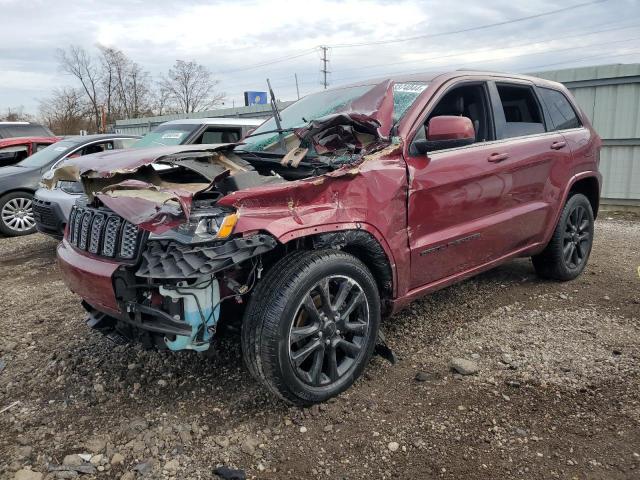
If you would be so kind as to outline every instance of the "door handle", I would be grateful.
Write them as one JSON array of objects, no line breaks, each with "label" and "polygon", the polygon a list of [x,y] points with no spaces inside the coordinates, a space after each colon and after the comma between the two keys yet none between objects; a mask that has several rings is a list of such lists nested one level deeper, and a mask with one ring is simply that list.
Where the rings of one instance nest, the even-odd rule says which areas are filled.
[{"label": "door handle", "polygon": [[494,163],[500,162],[505,160],[509,158],[509,155],[506,153],[492,153],[487,159],[487,161]]},{"label": "door handle", "polygon": [[550,148],[554,150],[559,150],[565,147],[566,145],[566,141],[556,141],[551,144]]}]

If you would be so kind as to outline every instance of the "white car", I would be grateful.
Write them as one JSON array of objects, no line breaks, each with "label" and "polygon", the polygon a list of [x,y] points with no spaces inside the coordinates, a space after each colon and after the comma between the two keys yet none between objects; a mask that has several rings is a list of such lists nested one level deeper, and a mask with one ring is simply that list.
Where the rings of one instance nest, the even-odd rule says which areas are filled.
[{"label": "white car", "polygon": [[[239,141],[246,135],[265,121],[264,119],[246,118],[203,118],[201,119],[185,119],[166,122],[160,125],[132,144],[130,148],[141,148],[157,146],[200,144],[232,143]],[[35,215],[36,229],[42,233],[61,239],[71,210],[77,199],[83,193],[81,186],[78,182],[61,181],[51,190],[43,188],[38,189],[35,194],[33,207]]]}]

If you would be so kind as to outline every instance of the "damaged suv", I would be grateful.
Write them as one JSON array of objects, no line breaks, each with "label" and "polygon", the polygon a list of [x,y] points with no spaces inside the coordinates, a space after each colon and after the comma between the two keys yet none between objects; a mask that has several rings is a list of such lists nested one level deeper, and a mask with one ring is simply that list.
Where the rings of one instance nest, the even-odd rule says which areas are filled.
[{"label": "damaged suv", "polygon": [[541,79],[505,74],[457,71],[451,73],[405,77],[366,82],[309,95],[274,116],[241,143],[166,147],[114,152],[58,168],[49,182],[81,180],[85,194],[73,209],[57,255],[66,284],[83,299],[89,324],[114,338],[141,341],[149,347],[201,351],[210,348],[219,321],[241,321],[242,354],[251,373],[271,391],[296,405],[321,402],[347,389],[363,371],[378,341],[380,322],[416,298],[517,257],[530,256],[539,275],[563,281],[577,277],[585,267],[591,249],[601,181],[598,170],[600,139],[563,85]]}]

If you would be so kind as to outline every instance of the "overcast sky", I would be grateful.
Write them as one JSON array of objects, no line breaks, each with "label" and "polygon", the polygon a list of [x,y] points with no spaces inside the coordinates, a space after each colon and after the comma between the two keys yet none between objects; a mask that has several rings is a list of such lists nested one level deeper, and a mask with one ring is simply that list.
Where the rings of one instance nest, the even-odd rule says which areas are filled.
[{"label": "overcast sky", "polygon": [[[330,84],[335,85],[393,73],[469,67],[520,72],[537,71],[598,64],[640,62],[640,0],[607,0],[586,5],[590,0],[485,0],[480,2],[397,0],[390,1],[320,0],[277,0],[266,2],[235,0],[202,1],[196,0],[73,0],[0,0],[0,111],[22,105],[28,113],[37,113],[38,99],[46,97],[55,86],[75,85],[71,78],[59,71],[55,50],[75,43],[93,51],[96,44],[118,47],[156,77],[167,70],[176,59],[194,60],[207,66],[220,81],[219,88],[227,94],[227,105],[241,104],[243,90],[265,90],[265,78],[270,77],[278,98],[296,99],[294,73],[298,74],[301,95],[320,89],[321,67],[319,45],[329,45]],[[539,17],[460,33],[444,33],[474,28],[535,15]],[[543,15],[570,6],[577,6],[570,10]]]}]

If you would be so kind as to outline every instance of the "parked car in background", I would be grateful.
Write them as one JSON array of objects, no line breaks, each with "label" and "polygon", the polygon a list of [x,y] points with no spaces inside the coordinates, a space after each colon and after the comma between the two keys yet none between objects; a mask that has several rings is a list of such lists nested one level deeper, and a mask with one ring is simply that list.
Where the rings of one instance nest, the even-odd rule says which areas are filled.
[{"label": "parked car in background", "polygon": [[[132,148],[142,148],[164,146],[196,144],[233,143],[243,138],[247,133],[263,123],[265,119],[241,118],[204,118],[202,119],[187,119],[171,121],[161,124],[132,145]],[[36,209],[48,209],[49,214],[36,216],[36,226],[39,231],[58,239],[62,238],[67,219],[71,210],[77,199],[82,193],[81,185],[77,182],[65,181],[52,190],[40,189],[35,194]],[[108,161],[108,157],[103,157],[104,161]]]},{"label": "parked car in background", "polygon": [[53,137],[54,135],[48,128],[37,123],[22,121],[0,121],[0,138],[6,138],[30,136],[49,137]]},{"label": "parked car in background", "polygon": [[[282,111],[280,123],[270,119],[239,145],[227,144],[172,151],[126,151],[114,153],[111,165],[95,157],[53,174],[82,181],[87,196],[72,209],[67,232],[57,251],[63,279],[88,311],[88,324],[111,336],[159,348],[207,350],[215,336],[219,320],[231,323],[242,317],[240,344],[249,372],[271,392],[292,403],[306,405],[326,400],[347,389],[364,371],[379,338],[380,321],[417,298],[518,257],[531,257],[538,275],[563,282],[577,278],[585,268],[591,250],[601,182],[599,167],[601,140],[569,92],[562,84],[526,76],[474,71],[456,71],[365,81],[308,95]],[[152,163],[166,167],[150,175]]]},{"label": "parked car in background", "polygon": [[14,137],[16,138],[0,139],[0,167],[2,167],[16,164],[35,153],[60,140],[62,137]]},{"label": "parked car in background", "polygon": [[140,137],[131,135],[112,135],[91,135],[66,138],[35,153],[16,165],[0,168],[0,233],[10,236],[24,235],[32,233],[36,230],[36,217],[40,218],[52,215],[52,211],[47,204],[43,203],[36,208],[33,203],[33,196],[38,187],[43,173],[67,158],[77,157],[107,150],[127,148]]},{"label": "parked car in background", "polygon": [[201,119],[184,119],[169,121],[158,126],[144,136],[136,143],[135,147],[162,146],[194,144],[232,143],[239,141],[250,131],[264,123],[265,119],[243,118],[203,118]]}]

